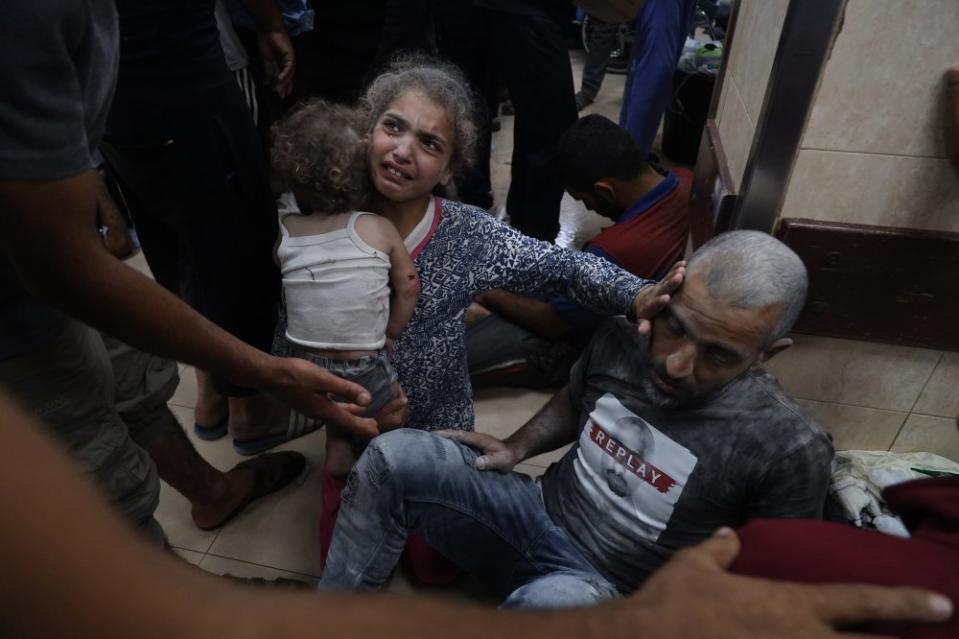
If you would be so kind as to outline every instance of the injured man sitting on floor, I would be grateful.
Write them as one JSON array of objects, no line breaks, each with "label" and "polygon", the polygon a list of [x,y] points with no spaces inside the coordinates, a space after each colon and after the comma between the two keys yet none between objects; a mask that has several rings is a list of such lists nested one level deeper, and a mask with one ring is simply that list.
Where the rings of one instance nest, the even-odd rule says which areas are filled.
[{"label": "injured man sitting on floor", "polygon": [[[632,592],[676,551],[706,539],[720,526],[739,526],[752,517],[820,518],[827,490],[833,449],[826,432],[785,395],[775,379],[761,368],[765,360],[792,344],[786,336],[803,306],[807,285],[806,270],[797,255],[772,236],[752,231],[736,231],[715,237],[690,258],[684,283],[657,318],[636,324],[623,317],[612,318],[598,330],[571,372],[570,381],[540,412],[505,441],[481,433],[449,432],[442,434],[403,429],[381,435],[372,442],[350,474],[320,589],[375,589],[386,581],[398,560],[408,533],[419,533],[429,545],[505,597],[504,607],[566,607],[584,605]],[[511,470],[518,462],[571,443],[572,447],[538,482]]]}]

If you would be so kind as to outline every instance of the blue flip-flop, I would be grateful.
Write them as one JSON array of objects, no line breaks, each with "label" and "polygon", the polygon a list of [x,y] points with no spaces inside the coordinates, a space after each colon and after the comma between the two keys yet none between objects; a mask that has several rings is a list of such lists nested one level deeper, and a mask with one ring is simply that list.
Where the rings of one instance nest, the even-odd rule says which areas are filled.
[{"label": "blue flip-flop", "polygon": [[225,436],[228,430],[229,415],[212,425],[202,425],[195,422],[193,429],[197,437],[204,440],[211,441],[219,439]]}]

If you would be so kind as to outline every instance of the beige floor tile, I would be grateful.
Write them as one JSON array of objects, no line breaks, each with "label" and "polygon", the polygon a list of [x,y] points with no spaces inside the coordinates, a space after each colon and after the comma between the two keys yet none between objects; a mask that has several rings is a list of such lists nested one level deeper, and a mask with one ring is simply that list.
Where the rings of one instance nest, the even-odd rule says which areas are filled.
[{"label": "beige floor tile", "polygon": [[197,528],[193,522],[190,513],[190,504],[188,500],[165,483],[161,482],[160,502],[154,516],[163,528],[171,545],[178,548],[203,553],[209,550],[219,531],[203,531]]},{"label": "beige floor tile", "polygon": [[174,394],[171,398],[169,403],[179,406],[190,408],[195,407],[197,399],[197,388],[195,372],[193,366],[185,366],[179,371],[180,377],[180,382]]},{"label": "beige floor tile", "polygon": [[545,472],[545,467],[524,462],[525,463],[518,464],[514,469],[515,471],[529,476],[534,479],[542,476]]},{"label": "beige floor tile", "polygon": [[913,411],[921,414],[955,418],[959,413],[959,353],[945,353],[927,385],[923,390]]},{"label": "beige floor tile", "polygon": [[474,390],[474,404],[476,416],[476,430],[502,438],[508,437],[527,421],[554,396],[555,391],[536,391],[516,388],[497,387]]},{"label": "beige floor tile", "polygon": [[940,455],[959,463],[959,433],[954,419],[916,414],[911,414],[907,420],[902,430],[891,449],[896,452],[928,452]]},{"label": "beige floor tile", "polygon": [[319,431],[278,448],[276,450],[297,450],[304,453],[311,466],[301,485],[295,484],[256,502],[223,529],[210,549],[212,554],[308,575],[318,576],[320,572],[318,533],[318,517],[321,501],[321,467],[323,455],[324,433]]},{"label": "beige floor tile", "polygon": [[134,268],[143,274],[151,278],[153,277],[148,265],[147,264],[145,256],[141,250],[131,257],[125,260],[126,264]]},{"label": "beige floor tile", "polygon": [[173,547],[172,549],[174,553],[189,563],[194,565],[198,565],[204,557],[204,553],[194,551],[181,548]]},{"label": "beige floor tile", "polygon": [[[537,391],[524,389],[498,387],[474,390],[474,397],[476,416],[476,430],[502,438],[510,436],[552,398],[555,390]],[[569,447],[565,446],[557,450],[528,459],[525,463],[538,468],[545,468],[562,457]]]},{"label": "beige floor tile", "polygon": [[797,403],[812,414],[833,437],[836,450],[889,450],[908,413],[865,408],[840,404],[798,399]]},{"label": "beige floor tile", "polygon": [[244,578],[263,578],[269,580],[280,578],[302,581],[315,585],[316,579],[311,576],[277,569],[270,567],[208,554],[202,560],[199,564],[200,568],[217,575],[229,575]]},{"label": "beige floor tile", "polygon": [[941,355],[940,351],[867,342],[800,335],[794,335],[795,345],[770,361],[766,368],[778,377],[787,393],[792,397],[896,411],[909,412],[932,374]]}]

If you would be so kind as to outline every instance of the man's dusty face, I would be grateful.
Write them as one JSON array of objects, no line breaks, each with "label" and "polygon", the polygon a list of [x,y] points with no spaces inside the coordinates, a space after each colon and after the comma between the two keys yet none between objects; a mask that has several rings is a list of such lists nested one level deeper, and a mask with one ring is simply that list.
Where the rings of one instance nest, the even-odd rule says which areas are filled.
[{"label": "man's dusty face", "polygon": [[654,321],[651,338],[652,365],[649,376],[644,382],[644,388],[652,399],[663,406],[678,406],[716,392],[760,361],[763,349],[780,315],[779,306],[748,309],[741,309],[714,297],[709,292],[701,274],[692,271],[687,277],[681,289],[673,295],[669,305]]}]

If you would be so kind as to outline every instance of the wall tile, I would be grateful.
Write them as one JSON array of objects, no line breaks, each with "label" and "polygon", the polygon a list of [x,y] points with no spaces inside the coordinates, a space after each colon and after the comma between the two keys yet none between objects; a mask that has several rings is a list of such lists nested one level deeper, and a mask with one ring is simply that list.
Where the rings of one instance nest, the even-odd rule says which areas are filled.
[{"label": "wall tile", "polygon": [[790,0],[740,0],[732,45],[729,52],[729,61],[727,67],[740,90],[746,112],[753,122],[758,122],[773,62]]},{"label": "wall tile", "polygon": [[800,399],[796,399],[797,403],[812,414],[832,436],[836,450],[889,450],[908,414],[905,412],[889,411],[832,403]]},{"label": "wall tile", "polygon": [[921,414],[955,418],[959,415],[959,353],[946,352],[943,357],[921,395],[914,411]]},{"label": "wall tile", "polygon": [[726,155],[735,188],[737,192],[741,186],[755,131],[755,125],[749,118],[743,105],[735,80],[732,76],[727,76],[723,88],[723,95],[721,99],[722,108],[717,119],[717,123],[721,143]]},{"label": "wall tile", "polygon": [[937,454],[959,463],[959,432],[953,419],[916,414],[912,414],[907,420],[900,434],[893,445],[891,450],[898,452],[928,452]]},{"label": "wall tile", "polygon": [[824,72],[802,145],[807,148],[945,157],[941,133],[943,70],[955,63],[955,28],[959,21],[959,3],[954,0],[848,0],[843,24]]},{"label": "wall tile", "polygon": [[795,346],[771,359],[766,368],[777,376],[787,392],[794,397],[909,413],[932,373],[941,355],[940,351],[847,340],[800,335],[794,335]]},{"label": "wall tile", "polygon": [[798,155],[781,212],[782,217],[799,217],[828,221],[959,232],[959,182],[947,160],[802,149]]}]

